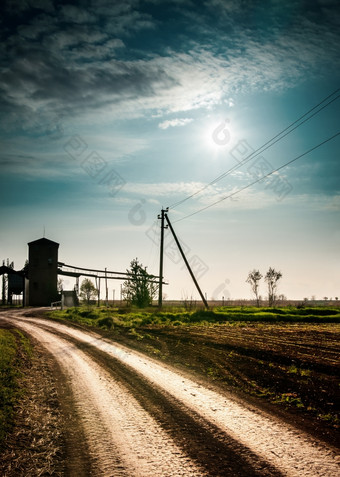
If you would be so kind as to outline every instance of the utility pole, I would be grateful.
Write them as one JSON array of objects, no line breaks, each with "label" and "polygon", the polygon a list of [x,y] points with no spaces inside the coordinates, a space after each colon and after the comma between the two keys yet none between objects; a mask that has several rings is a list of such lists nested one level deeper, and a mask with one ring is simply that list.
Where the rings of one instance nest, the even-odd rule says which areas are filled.
[{"label": "utility pole", "polygon": [[158,305],[160,309],[162,306],[162,293],[163,271],[163,262],[164,240],[164,227],[165,229],[164,222],[165,212],[168,212],[168,208],[166,209],[162,209],[161,211],[161,215],[158,215],[158,219],[162,220],[161,221],[161,227],[160,248],[160,257],[159,278],[159,286]]},{"label": "utility pole", "polygon": [[105,266],[105,281],[106,297],[106,307],[108,307],[108,293],[107,278],[107,269]]},{"label": "utility pole", "polygon": [[[6,303],[6,289],[5,274],[3,274],[2,277],[2,305],[5,305]],[[2,261],[2,266],[5,266],[5,260]]]},{"label": "utility pole", "polygon": [[97,306],[100,307],[100,277],[98,277],[98,301]]},{"label": "utility pole", "polygon": [[[209,308],[206,298],[203,294],[194,275],[194,274],[186,257],[178,239],[175,233],[167,214],[164,214],[165,218],[174,238],[177,245],[184,261],[190,274],[199,293],[204,304],[207,309]],[[168,211],[167,209],[166,212]]]}]

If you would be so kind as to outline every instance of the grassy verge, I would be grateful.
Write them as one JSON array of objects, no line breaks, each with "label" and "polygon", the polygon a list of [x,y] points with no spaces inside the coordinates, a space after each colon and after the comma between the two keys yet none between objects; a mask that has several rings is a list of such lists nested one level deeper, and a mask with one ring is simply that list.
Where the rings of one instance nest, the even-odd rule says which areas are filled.
[{"label": "grassy verge", "polygon": [[0,449],[2,445],[7,434],[11,429],[14,423],[15,407],[19,400],[22,393],[19,382],[22,375],[22,369],[26,360],[30,358],[32,353],[29,341],[19,330],[0,329]]},{"label": "grassy verge", "polygon": [[132,309],[112,309],[103,307],[81,308],[70,308],[64,311],[53,311],[48,314],[53,318],[66,319],[78,323],[106,329],[111,329],[115,327],[136,328],[151,325],[172,326],[191,325],[204,325],[218,323],[253,322],[274,323],[340,323],[340,307],[292,307],[270,308],[242,307],[217,307],[212,310],[200,310],[191,312],[181,309],[175,309],[167,311],[160,311],[153,309],[142,310]]}]

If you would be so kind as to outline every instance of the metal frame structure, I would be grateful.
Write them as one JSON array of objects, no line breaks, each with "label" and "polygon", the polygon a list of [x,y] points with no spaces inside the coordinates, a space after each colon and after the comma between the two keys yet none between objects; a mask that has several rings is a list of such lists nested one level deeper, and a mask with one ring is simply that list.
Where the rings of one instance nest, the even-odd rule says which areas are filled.
[{"label": "metal frame structure", "polygon": [[[91,277],[96,280],[96,287],[98,291],[98,305],[100,301],[100,280],[105,278],[106,294],[106,301],[108,301],[108,295],[107,280],[128,280],[133,274],[126,272],[108,271],[105,267],[105,270],[85,268],[66,264],[62,262],[58,262],[58,275],[67,276],[73,277],[77,279],[76,286],[79,293],[79,276]],[[149,282],[154,283],[159,283],[167,285],[167,283],[162,280],[159,281],[159,277],[155,275],[149,275],[150,279]]]}]

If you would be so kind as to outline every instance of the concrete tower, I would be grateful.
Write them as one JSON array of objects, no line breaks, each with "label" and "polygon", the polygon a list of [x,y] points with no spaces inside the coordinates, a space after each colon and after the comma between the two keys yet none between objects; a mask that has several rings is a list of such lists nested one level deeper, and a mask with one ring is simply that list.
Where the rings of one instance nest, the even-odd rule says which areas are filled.
[{"label": "concrete tower", "polygon": [[45,238],[42,238],[28,243],[29,251],[29,267],[28,271],[29,285],[29,289],[28,304],[32,306],[49,306],[54,301],[58,299],[57,285],[58,265],[58,252],[59,244],[50,240]]}]

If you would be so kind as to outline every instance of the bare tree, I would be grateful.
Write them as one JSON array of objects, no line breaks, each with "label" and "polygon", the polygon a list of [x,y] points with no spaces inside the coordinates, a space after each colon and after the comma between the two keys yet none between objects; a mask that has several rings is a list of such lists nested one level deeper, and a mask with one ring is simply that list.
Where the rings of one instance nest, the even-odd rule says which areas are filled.
[{"label": "bare tree", "polygon": [[256,298],[256,302],[258,307],[260,306],[259,287],[259,283],[262,277],[262,275],[259,270],[254,270],[250,272],[249,273],[246,282],[250,284],[252,290]]},{"label": "bare tree", "polygon": [[265,281],[267,282],[268,286],[268,296],[269,306],[274,306],[277,297],[276,292],[278,284],[278,282],[282,276],[282,274],[280,271],[276,271],[275,269],[270,267],[268,271],[265,276]]}]

